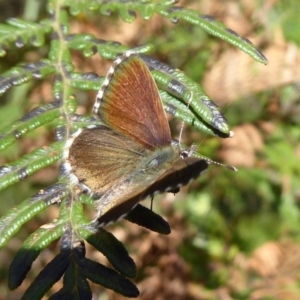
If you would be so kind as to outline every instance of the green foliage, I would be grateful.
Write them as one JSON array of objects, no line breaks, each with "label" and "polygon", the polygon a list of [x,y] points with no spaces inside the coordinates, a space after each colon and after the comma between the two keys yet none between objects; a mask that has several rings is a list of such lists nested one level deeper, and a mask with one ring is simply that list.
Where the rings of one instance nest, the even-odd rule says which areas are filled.
[{"label": "green foliage", "polygon": [[277,22],[281,22],[279,23],[282,24],[283,35],[284,34],[287,40],[296,43],[299,47],[300,45],[300,38],[298,32],[298,31],[300,27],[300,22],[298,16],[298,12],[300,8],[300,4],[299,1],[295,0],[288,0],[290,1],[281,2],[279,1],[276,5],[274,12],[274,19],[277,19]]},{"label": "green foliage", "polygon": [[[102,19],[113,13],[118,15],[126,22],[134,22],[137,12],[146,21],[156,14],[175,23],[181,20],[229,43],[240,49],[259,62],[266,64],[268,60],[250,42],[211,17],[199,14],[199,12],[174,5],[174,1],[76,1],[48,0],[47,5],[48,18],[36,22],[20,19],[8,19],[6,24],[0,24],[0,56],[9,55],[9,50],[16,47],[30,52],[33,46],[41,59],[37,61],[20,63],[2,71],[0,78],[0,94],[3,95],[13,89],[18,90],[26,84],[46,80],[52,76],[52,101],[46,104],[42,104],[20,118],[21,112],[20,107],[9,101],[5,109],[0,111],[1,117],[9,113],[13,119],[11,124],[1,124],[0,141],[0,152],[9,149],[25,136],[40,128],[52,124],[56,131],[56,141],[47,146],[38,147],[29,153],[2,166],[0,170],[0,189],[4,189],[61,160],[66,142],[74,131],[97,121],[77,114],[76,92],[86,90],[97,91],[104,79],[94,74],[77,72],[72,60],[73,50],[77,51],[87,58],[93,55],[98,55],[105,59],[114,59],[129,49],[126,45],[111,41],[103,41],[90,34],[71,34],[70,24],[74,16],[87,13],[96,15],[103,14]],[[95,230],[92,223],[86,219],[83,209],[83,204],[91,205],[92,200],[78,194],[75,187],[64,176],[60,176],[56,183],[41,190],[36,194],[10,210],[0,219],[0,245],[2,249],[24,224],[53,204],[60,204],[60,213],[59,217],[37,230],[28,237],[16,255],[11,265],[9,279],[9,287],[13,289],[18,287],[23,281],[38,255],[54,241],[61,237],[60,252],[39,274],[24,295],[23,299],[39,299],[64,275],[63,286],[51,299],[91,299],[91,292],[87,279],[126,296],[134,297],[138,296],[138,289],[125,277],[134,277],[136,272],[134,263],[121,243],[104,229]],[[149,67],[159,87],[166,111],[203,132],[220,137],[228,137],[231,133],[226,120],[218,108],[200,86],[182,72],[174,69],[145,54],[154,48],[149,45],[144,45],[134,49]],[[245,213],[245,207],[230,207],[224,217],[213,202],[216,191],[199,196],[199,203],[187,207],[193,223],[211,235],[213,241],[209,246],[208,254],[222,258],[222,238],[230,236],[227,227],[236,226],[241,233],[229,238],[237,240],[244,236],[244,223],[235,218],[238,213]],[[137,206],[125,219],[162,234],[168,234],[170,230],[169,226],[162,218],[146,208]],[[85,257],[85,240],[107,257],[115,271]],[[294,208],[290,200],[290,195],[284,195],[280,212],[284,219]],[[228,185],[228,177],[223,177],[204,187],[209,191],[213,185],[223,187]],[[232,199],[244,199],[250,203],[252,199],[247,193],[245,187],[245,192],[233,192]],[[212,219],[197,222],[210,209],[214,210]],[[272,215],[262,219],[257,228],[262,224],[274,224]],[[252,188],[260,178],[260,174],[256,174],[257,178],[247,183]],[[267,190],[261,181],[261,193],[272,194],[272,190]],[[196,235],[193,247],[199,247],[201,238]],[[249,237],[245,237],[245,249],[254,248],[247,244]],[[22,101],[24,106],[27,95],[23,93]],[[211,221],[219,226],[211,226]],[[293,221],[299,216],[294,214]]]}]

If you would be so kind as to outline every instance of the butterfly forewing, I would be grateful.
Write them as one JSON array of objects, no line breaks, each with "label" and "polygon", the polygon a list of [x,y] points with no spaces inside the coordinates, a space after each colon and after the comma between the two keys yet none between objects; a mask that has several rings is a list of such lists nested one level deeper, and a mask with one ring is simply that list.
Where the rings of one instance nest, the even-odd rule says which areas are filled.
[{"label": "butterfly forewing", "polygon": [[137,55],[132,55],[122,60],[115,68],[113,73],[110,78],[108,83],[103,92],[102,99],[97,100],[100,101],[100,107],[97,114],[105,124],[141,144],[148,149],[153,149],[162,146],[171,144],[171,136],[169,126],[155,82],[146,64]]}]

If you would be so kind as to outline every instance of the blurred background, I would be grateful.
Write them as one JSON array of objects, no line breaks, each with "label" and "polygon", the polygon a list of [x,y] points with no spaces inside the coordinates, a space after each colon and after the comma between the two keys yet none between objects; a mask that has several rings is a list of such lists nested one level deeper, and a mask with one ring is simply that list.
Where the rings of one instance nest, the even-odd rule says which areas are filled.
[{"label": "blurred background", "polygon": [[[214,102],[219,105],[235,135],[232,139],[222,139],[203,134],[188,126],[184,127],[183,138],[187,146],[196,142],[200,153],[220,162],[236,166],[240,171],[233,172],[225,168],[212,165],[206,173],[175,196],[168,194],[155,197],[153,210],[169,221],[172,231],[170,235],[164,236],[146,230],[123,220],[108,228],[125,245],[136,263],[138,272],[135,282],[141,293],[138,299],[144,300],[183,299],[218,299],[222,300],[239,299],[300,299],[300,214],[300,127],[300,2],[296,0],[252,0],[228,1],[220,0],[182,1],[178,5],[194,9],[203,14],[211,15],[239,34],[249,39],[262,51],[269,61],[267,67],[260,64],[241,51],[207,34],[199,28],[183,22],[173,24],[156,15],[149,22],[139,18],[129,25],[116,16],[112,17],[81,15],[72,21],[71,32],[93,33],[100,38],[118,41],[132,47],[146,43],[154,44],[156,51],[151,55],[175,68],[180,69],[201,85]],[[34,264],[28,278],[18,290],[11,292],[7,290],[7,274],[10,262],[26,237],[40,226],[58,216],[58,207],[52,207],[26,225],[0,253],[0,299],[19,299],[30,282],[58,251],[58,242],[43,252]],[[41,82],[32,82],[11,90],[0,99],[0,128],[4,127],[38,105],[52,100],[51,85],[53,78]],[[58,165],[46,168],[14,186],[0,192],[0,215],[40,189],[57,181]],[[0,165],[14,160],[38,147],[49,144],[54,141],[53,128],[50,124],[27,135],[0,155]],[[47,17],[42,1],[2,1],[0,3],[0,22],[9,17],[25,17],[32,20]],[[0,58],[0,73],[21,61],[35,61],[43,57],[48,49],[46,45],[39,49],[12,49],[6,58]],[[105,75],[111,63],[96,56],[88,59],[74,51],[73,63],[80,72],[94,72]],[[79,105],[77,113],[90,115],[95,94],[79,92],[77,96]],[[93,284],[94,299],[109,300],[126,299],[121,296]],[[89,257],[108,265],[104,257],[87,245]],[[177,139],[182,122],[170,119],[173,137]],[[60,288],[58,284],[51,289],[52,293]],[[149,207],[151,202],[147,200],[142,203]]]}]

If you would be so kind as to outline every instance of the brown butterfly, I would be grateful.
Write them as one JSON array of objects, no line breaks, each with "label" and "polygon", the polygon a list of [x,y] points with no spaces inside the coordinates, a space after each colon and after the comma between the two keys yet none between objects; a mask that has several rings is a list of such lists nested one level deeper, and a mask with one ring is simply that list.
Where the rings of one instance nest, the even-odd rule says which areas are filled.
[{"label": "brown butterfly", "polygon": [[190,180],[197,178],[208,166],[208,162],[204,159],[193,156],[193,152],[179,147],[178,143],[172,142],[170,130],[156,84],[147,66],[139,56],[130,52],[126,52],[114,62],[97,96],[93,111],[95,116],[101,120],[103,125],[93,126],[77,131],[69,142],[69,147],[65,153],[67,158],[64,168],[74,183],[79,183],[82,188],[92,195],[98,210],[97,219],[99,226],[101,227],[126,215],[142,200],[157,193],[166,191],[177,192],[180,186],[188,184]]}]

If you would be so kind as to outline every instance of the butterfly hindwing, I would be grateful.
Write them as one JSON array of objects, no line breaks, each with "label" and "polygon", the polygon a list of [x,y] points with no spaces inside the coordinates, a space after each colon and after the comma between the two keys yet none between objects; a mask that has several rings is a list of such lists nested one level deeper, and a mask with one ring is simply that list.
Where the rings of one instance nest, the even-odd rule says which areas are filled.
[{"label": "butterfly hindwing", "polygon": [[96,126],[98,127],[85,129],[75,139],[69,151],[69,160],[75,175],[79,179],[80,183],[84,185],[95,194],[103,194],[123,178],[132,173],[135,169],[136,164],[145,154],[145,149],[140,146],[130,139],[125,137],[105,126]]}]

